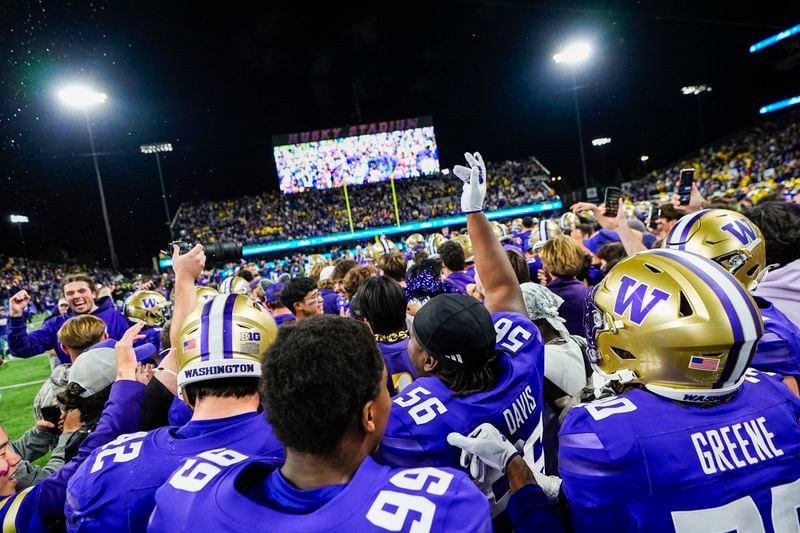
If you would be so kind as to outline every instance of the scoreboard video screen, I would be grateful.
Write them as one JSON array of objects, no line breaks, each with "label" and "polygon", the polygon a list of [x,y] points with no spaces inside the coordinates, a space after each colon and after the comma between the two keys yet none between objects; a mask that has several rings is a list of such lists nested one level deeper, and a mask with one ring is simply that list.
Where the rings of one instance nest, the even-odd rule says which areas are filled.
[{"label": "scoreboard video screen", "polygon": [[295,193],[313,189],[340,188],[345,182],[348,186],[382,182],[392,178],[398,180],[439,173],[438,149],[431,117],[417,118],[319,130],[273,137],[274,155],[282,193]]}]

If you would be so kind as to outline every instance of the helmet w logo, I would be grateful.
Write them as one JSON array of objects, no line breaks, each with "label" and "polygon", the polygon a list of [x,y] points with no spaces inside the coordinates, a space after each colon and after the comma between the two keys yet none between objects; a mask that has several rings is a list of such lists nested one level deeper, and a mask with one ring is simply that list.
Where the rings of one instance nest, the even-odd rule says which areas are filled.
[{"label": "helmet w logo", "polygon": [[157,306],[157,300],[154,298],[144,298],[140,301],[142,302],[142,306],[146,309],[150,309],[158,307]]},{"label": "helmet w logo", "polygon": [[746,220],[737,220],[721,226],[721,229],[731,234],[740,241],[742,245],[746,245],[753,241],[757,238],[756,232]]},{"label": "helmet w logo", "polygon": [[621,281],[621,285],[614,304],[614,313],[620,316],[624,316],[626,312],[630,311],[630,321],[636,325],[640,325],[659,302],[668,300],[670,294],[659,289],[655,288],[651,288],[645,283],[638,282],[634,279],[627,276],[622,276]]}]

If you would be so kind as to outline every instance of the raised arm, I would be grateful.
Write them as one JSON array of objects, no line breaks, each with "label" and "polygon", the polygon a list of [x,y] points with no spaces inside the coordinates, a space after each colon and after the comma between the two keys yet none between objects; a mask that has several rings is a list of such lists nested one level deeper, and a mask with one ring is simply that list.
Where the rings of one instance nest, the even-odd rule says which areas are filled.
[{"label": "raised arm", "polygon": [[470,168],[458,165],[454,167],[453,172],[463,183],[463,190],[461,200],[461,208],[467,218],[467,227],[475,257],[476,270],[485,290],[485,305],[490,312],[510,311],[526,315],[524,302],[519,284],[506,254],[483,211],[483,205],[486,193],[486,167],[480,154],[476,151],[474,154],[464,153]]},{"label": "raised arm", "polygon": [[170,350],[162,361],[160,366],[154,374],[154,378],[160,382],[167,390],[173,394],[177,393],[177,362],[175,358],[176,349],[179,339],[181,327],[187,316],[195,309],[197,302],[195,287],[195,281],[200,275],[205,264],[205,256],[202,245],[198,244],[186,254],[180,254],[178,246],[173,246],[173,267],[176,277],[174,289],[175,301],[170,326]]},{"label": "raised arm", "polygon": [[617,233],[621,241],[626,252],[629,256],[647,249],[643,242],[642,233],[631,228],[628,223],[624,209],[623,199],[619,199],[619,205],[618,214],[616,218],[617,228]]},{"label": "raised arm", "polygon": [[8,324],[8,342],[10,353],[16,357],[25,358],[37,355],[49,349],[56,347],[56,333],[47,322],[40,329],[27,333],[27,324],[23,316],[24,309],[32,300],[26,290],[21,290],[12,296],[9,301],[10,314]]}]

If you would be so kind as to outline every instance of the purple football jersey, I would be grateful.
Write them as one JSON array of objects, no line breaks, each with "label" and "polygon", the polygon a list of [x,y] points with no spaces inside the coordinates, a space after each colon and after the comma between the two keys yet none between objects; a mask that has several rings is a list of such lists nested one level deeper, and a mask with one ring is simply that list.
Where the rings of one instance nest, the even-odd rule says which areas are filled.
[{"label": "purple football jersey", "polygon": [[455,288],[458,294],[467,294],[467,285],[475,283],[474,276],[470,276],[467,272],[453,272],[444,280]]},{"label": "purple football jersey", "polygon": [[68,485],[65,510],[69,532],[143,531],[154,507],[156,491],[183,462],[185,458],[218,448],[228,448],[247,454],[282,457],[282,447],[275,437],[263,414],[248,413],[225,419],[199,422],[213,424],[215,429],[185,438],[176,437],[176,431],[185,431],[188,425],[181,429],[165,427],[147,433],[142,432],[125,435],[97,450],[82,464]]},{"label": "purple football jersey", "polygon": [[170,426],[182,426],[190,421],[193,413],[191,409],[181,397],[175,396],[168,410],[167,418]]},{"label": "purple football jersey", "polygon": [[572,525],[576,531],[767,531],[797,531],[799,527],[797,509],[800,503],[800,401],[775,377],[750,369],[741,388],[730,401],[710,406],[675,402],[640,389],[634,389],[615,397],[574,407],[566,416],[560,434],[559,470],[571,513]]},{"label": "purple football jersey", "polygon": [[763,320],[765,332],[758,344],[750,366],[765,372],[773,372],[785,376],[793,376],[800,379],[800,329],[770,302],[760,297],[755,297],[760,312]]},{"label": "purple football jersey", "polygon": [[[395,466],[443,466],[459,468],[460,449],[447,443],[446,438],[449,432],[468,434],[484,421],[493,424],[513,443],[524,448],[524,458],[530,467],[539,471],[543,470],[542,427],[543,345],[538,329],[527,317],[516,313],[493,313],[492,317],[497,333],[497,349],[503,352],[499,355],[502,371],[496,387],[490,391],[458,397],[437,377],[419,377],[394,399],[386,431],[376,457],[383,463]],[[495,487],[496,504],[491,511],[494,516],[503,511],[508,494],[506,480],[502,479]]]},{"label": "purple football jersey", "polygon": [[454,470],[428,467],[409,469],[395,469],[378,464],[370,457],[366,458],[344,489],[314,511],[304,514],[291,514],[279,511],[264,495],[265,479],[279,465],[272,461],[248,459],[245,455],[227,450],[215,450],[187,461],[156,493],[157,505],[149,524],[149,531],[169,532],[197,531],[199,527],[204,533],[268,531],[344,533],[367,532],[417,532],[440,531],[491,532],[487,500],[465,474]]},{"label": "purple football jersey", "polygon": [[417,377],[409,358],[407,349],[409,338],[406,338],[399,341],[392,343],[377,342],[377,345],[382,354],[387,369],[388,377],[388,387],[390,395],[394,396],[401,391],[407,386]]}]

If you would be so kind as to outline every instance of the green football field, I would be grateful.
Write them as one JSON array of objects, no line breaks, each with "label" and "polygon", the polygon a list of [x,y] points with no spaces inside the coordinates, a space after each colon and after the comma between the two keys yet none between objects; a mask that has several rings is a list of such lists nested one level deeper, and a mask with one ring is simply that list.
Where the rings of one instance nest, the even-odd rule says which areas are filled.
[{"label": "green football field", "polygon": [[0,424],[4,426],[12,440],[18,437],[33,425],[35,421],[32,407],[34,398],[42,383],[50,375],[50,366],[49,359],[45,354],[28,359],[16,359],[8,361],[0,368]]},{"label": "green football field", "polygon": [[[0,369],[0,423],[6,430],[12,440],[17,438],[21,435],[35,423],[33,408],[33,400],[42,383],[50,375],[50,365],[48,355],[41,355],[32,358],[7,360]],[[29,330],[37,329],[41,324],[41,314],[30,325]]]}]

